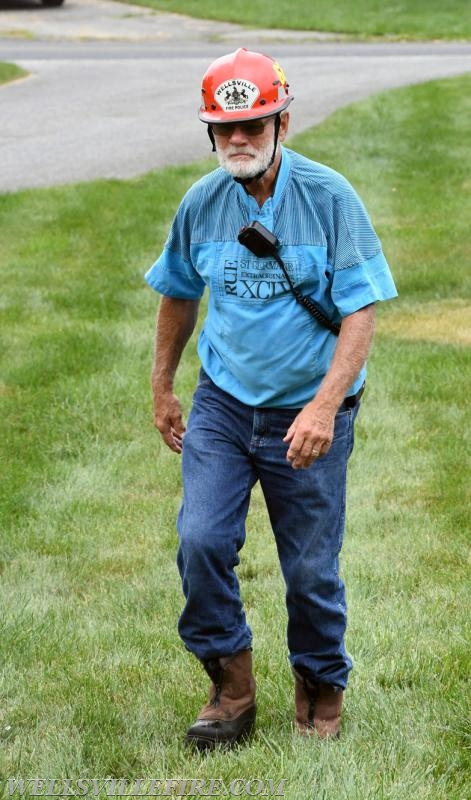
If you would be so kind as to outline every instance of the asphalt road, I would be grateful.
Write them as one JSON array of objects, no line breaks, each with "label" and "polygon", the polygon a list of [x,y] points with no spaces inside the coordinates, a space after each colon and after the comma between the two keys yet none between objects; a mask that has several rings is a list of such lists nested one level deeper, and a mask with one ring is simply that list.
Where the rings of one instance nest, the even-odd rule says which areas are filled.
[{"label": "asphalt road", "polygon": [[326,36],[266,31],[245,31],[239,26],[199,21],[105,0],[67,0],[60,9],[45,9],[30,0],[5,1],[0,3],[0,60],[14,61],[28,71],[31,76],[0,88],[0,192],[48,186],[99,178],[129,178],[169,164],[185,163],[208,155],[210,149],[205,130],[197,118],[200,77],[212,59],[239,46],[260,49],[279,58],[287,74],[295,99],[291,109],[291,134],[321,121],[336,108],[383,89],[471,72],[471,43],[367,44],[330,41]]}]

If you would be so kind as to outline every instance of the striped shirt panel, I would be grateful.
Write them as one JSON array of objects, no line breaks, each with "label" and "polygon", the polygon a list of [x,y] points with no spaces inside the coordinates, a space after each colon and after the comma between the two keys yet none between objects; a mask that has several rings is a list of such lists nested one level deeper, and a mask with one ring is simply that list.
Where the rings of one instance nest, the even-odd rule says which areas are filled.
[{"label": "striped shirt panel", "polygon": [[[345,178],[327,166],[313,162],[294,152],[285,150],[290,160],[290,173],[279,202],[274,210],[274,232],[282,245],[312,245],[326,247],[328,261],[337,270],[348,268],[368,260],[380,252],[381,246],[364,205],[353,188]],[[184,197],[171,228],[166,245],[170,250],[180,254],[184,261],[190,261],[190,245],[208,242],[236,241],[240,228],[250,222],[247,207],[241,202],[238,186],[224,170],[218,168],[193,185]]]}]

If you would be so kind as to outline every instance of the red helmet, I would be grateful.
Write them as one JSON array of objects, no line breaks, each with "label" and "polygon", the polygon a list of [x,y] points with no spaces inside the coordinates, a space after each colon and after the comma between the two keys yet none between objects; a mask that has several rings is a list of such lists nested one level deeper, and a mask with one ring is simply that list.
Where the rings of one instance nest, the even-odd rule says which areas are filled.
[{"label": "red helmet", "polygon": [[266,55],[242,48],[215,60],[210,66],[203,77],[202,84],[202,103],[199,110],[199,119],[207,124],[233,121],[245,121],[274,115],[287,108],[293,98],[289,93],[289,86],[282,68],[275,60]]}]

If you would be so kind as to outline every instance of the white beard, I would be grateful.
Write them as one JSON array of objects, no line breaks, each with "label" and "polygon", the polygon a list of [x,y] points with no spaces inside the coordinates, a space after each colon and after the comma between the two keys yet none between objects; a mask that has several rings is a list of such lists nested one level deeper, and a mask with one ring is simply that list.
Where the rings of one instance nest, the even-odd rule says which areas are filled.
[{"label": "white beard", "polygon": [[[226,147],[223,151],[217,150],[217,154],[219,165],[229,173],[232,177],[247,180],[253,179],[257,174],[266,170],[270,165],[273,152],[273,143],[271,140],[263,149],[255,151],[249,148]],[[251,157],[242,161],[234,160],[230,157],[242,153]]]}]

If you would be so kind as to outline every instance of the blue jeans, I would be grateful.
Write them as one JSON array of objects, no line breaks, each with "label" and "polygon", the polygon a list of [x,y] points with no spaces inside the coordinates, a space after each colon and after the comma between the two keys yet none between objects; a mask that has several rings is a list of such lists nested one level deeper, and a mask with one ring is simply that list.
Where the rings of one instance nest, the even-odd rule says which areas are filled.
[{"label": "blue jeans", "polygon": [[354,420],[360,403],[348,410],[341,408],[336,417],[334,441],[328,453],[306,470],[294,470],[286,460],[288,445],[281,441],[299,409],[255,408],[244,405],[220,389],[202,372],[195,394],[183,446],[183,500],[178,519],[179,547],[177,561],[186,602],[179,621],[179,633],[186,647],[201,660],[230,654],[252,646],[252,634],[245,617],[235,570],[245,538],[245,525],[252,487],[259,481],[266,503],[285,582],[288,619],[287,637],[290,662],[296,668],[306,668],[316,680],[345,688],[352,663],[345,650],[346,606],[344,585],[339,576],[339,557],[344,531],[347,460],[352,450]]}]

